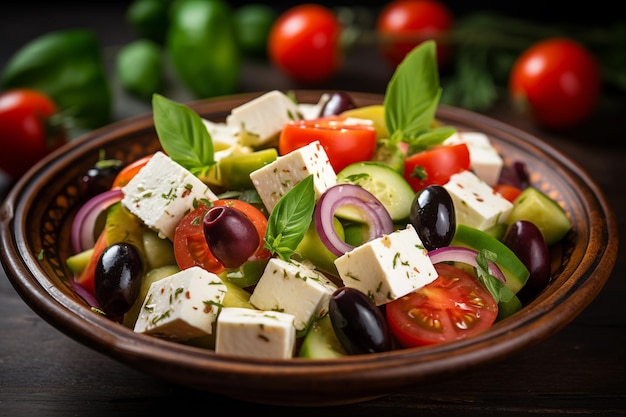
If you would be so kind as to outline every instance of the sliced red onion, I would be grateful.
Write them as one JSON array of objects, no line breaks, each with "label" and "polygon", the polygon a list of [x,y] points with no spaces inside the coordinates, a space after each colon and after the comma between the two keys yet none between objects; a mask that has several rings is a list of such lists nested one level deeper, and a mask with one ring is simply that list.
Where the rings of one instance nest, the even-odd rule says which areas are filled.
[{"label": "sliced red onion", "polygon": [[91,198],[78,210],[72,224],[71,235],[71,242],[74,252],[78,253],[93,247],[95,243],[94,230],[99,215],[111,205],[122,199],[123,194],[120,189],[106,191]]},{"label": "sliced red onion", "polygon": [[[449,246],[447,247],[438,248],[429,252],[429,257],[432,263],[434,264],[442,262],[461,262],[475,267],[479,267],[476,258],[480,252],[469,248],[457,246]],[[502,282],[505,283],[506,279],[500,268],[493,261],[488,261],[488,272]]]},{"label": "sliced red onion", "polygon": [[355,247],[345,242],[337,235],[334,225],[334,214],[339,207],[350,206],[358,210],[369,227],[368,241],[393,232],[394,226],[389,213],[382,203],[370,192],[354,184],[340,184],[327,189],[320,198],[315,209],[315,219],[317,231],[323,244],[336,256],[341,256]]},{"label": "sliced red onion", "polygon": [[99,304],[94,295],[91,294],[88,290],[81,286],[77,281],[71,280],[71,285],[76,294],[82,298],[89,306],[94,308],[101,309]]}]

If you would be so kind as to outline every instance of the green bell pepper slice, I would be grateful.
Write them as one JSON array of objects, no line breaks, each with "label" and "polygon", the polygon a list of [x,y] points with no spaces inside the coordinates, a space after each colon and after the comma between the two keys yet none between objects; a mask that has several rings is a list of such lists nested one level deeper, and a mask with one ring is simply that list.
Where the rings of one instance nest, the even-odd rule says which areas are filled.
[{"label": "green bell pepper slice", "polygon": [[112,121],[112,95],[102,58],[99,42],[95,34],[91,31],[83,29],[71,29],[59,31],[50,32],[32,40],[14,54],[5,67],[0,80],[0,84],[3,89],[20,88],[31,88],[47,94],[57,105],[67,118],[72,120],[72,129],[83,129],[88,130],[104,126]]}]

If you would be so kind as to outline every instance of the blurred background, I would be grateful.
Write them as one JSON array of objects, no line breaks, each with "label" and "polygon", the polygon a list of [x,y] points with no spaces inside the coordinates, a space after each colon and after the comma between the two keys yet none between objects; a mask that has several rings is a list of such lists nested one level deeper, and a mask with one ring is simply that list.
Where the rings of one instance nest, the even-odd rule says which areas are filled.
[{"label": "blurred background", "polygon": [[[248,23],[234,24],[239,46],[234,47],[241,61],[222,71],[232,82],[225,81],[211,89],[196,88],[188,76],[181,76],[177,61],[185,60],[189,71],[204,71],[202,65],[213,65],[209,60],[227,62],[211,50],[190,59],[175,57],[165,39],[173,24],[164,18],[164,10],[170,7],[172,0],[129,0],[100,2],[5,2],[0,17],[0,92],[17,87],[35,87],[50,96],[67,119],[70,105],[80,102],[90,123],[81,124],[77,117],[67,122],[70,140],[84,132],[115,121],[151,111],[151,92],[157,92],[182,102],[241,92],[301,88],[362,91],[383,94],[397,63],[380,53],[382,38],[377,21],[391,1],[349,2],[316,1],[336,15],[342,25],[341,58],[328,76],[318,80],[304,80],[282,68],[280,63],[268,56],[268,33],[273,23],[282,15],[302,2],[218,1],[229,8],[230,18]],[[435,27],[445,25],[438,33],[454,48],[440,68],[443,91],[442,102],[495,116],[502,111],[513,111],[508,83],[513,65],[523,52],[538,41],[555,36],[564,36],[581,43],[592,55],[600,70],[601,94],[593,109],[567,128],[568,135],[585,137],[586,117],[612,119],[625,111],[626,70],[626,21],[617,9],[618,3],[600,0],[583,7],[551,5],[536,0],[520,2],[439,0],[435,3],[448,10],[450,19],[446,23],[434,15],[425,18]],[[16,57],[29,45],[54,32],[65,32],[82,28],[95,37],[96,45],[80,46],[80,41],[65,41],[31,50],[26,59]],[[67,94],[67,84],[86,74],[85,65],[92,51],[102,59],[103,74],[97,74],[109,93],[92,85]],[[212,34],[224,45],[224,28],[215,22]],[[6,139],[6,131],[0,130],[0,143],[5,150],[15,146]],[[262,16],[248,7],[260,5],[272,11]],[[31,166],[42,154],[34,155],[22,164],[25,169]],[[245,45],[241,40],[244,35],[256,40],[256,45]],[[151,47],[135,45],[148,38],[155,43]],[[601,141],[615,140],[614,136],[602,134]],[[13,153],[23,155],[23,149],[13,149]],[[528,115],[528,123],[538,122]],[[0,110],[0,129],[4,122]],[[551,127],[540,124],[541,129]]]}]

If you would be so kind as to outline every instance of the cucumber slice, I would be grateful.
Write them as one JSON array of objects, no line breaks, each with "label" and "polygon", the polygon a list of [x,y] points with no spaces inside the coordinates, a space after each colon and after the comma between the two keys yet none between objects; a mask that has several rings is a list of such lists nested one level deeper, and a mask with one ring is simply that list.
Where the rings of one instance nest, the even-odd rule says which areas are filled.
[{"label": "cucumber slice", "polygon": [[176,264],[176,260],[174,255],[173,244],[171,240],[166,238],[160,238],[157,232],[146,227],[143,234],[143,245],[149,269],[157,268],[168,265]]},{"label": "cucumber slice", "polygon": [[405,155],[404,151],[396,144],[391,142],[389,139],[384,138],[378,140],[374,155],[371,159],[373,161],[379,162],[389,166],[402,175],[404,169]]},{"label": "cucumber slice", "polygon": [[487,233],[478,229],[458,223],[455,234],[450,246],[460,246],[470,248],[478,251],[485,249],[495,253],[497,257],[496,263],[500,268],[506,279],[505,285],[515,294],[524,286],[529,276],[529,271],[526,267],[512,251],[503,243],[494,237]]},{"label": "cucumber slice", "polygon": [[[415,195],[414,191],[402,175],[389,166],[380,162],[370,161],[365,161],[352,164],[346,167],[337,174],[337,183],[352,183],[365,189],[378,198],[388,211],[393,221],[398,221],[408,218],[412,202]],[[342,206],[335,212],[336,216],[345,220],[362,221],[357,211],[348,206]]]},{"label": "cucumber slice", "polygon": [[347,355],[345,350],[337,338],[332,326],[329,315],[326,315],[313,323],[303,340],[299,353],[300,357],[312,359],[327,359],[338,358]]},{"label": "cucumber slice", "polygon": [[538,189],[533,187],[528,187],[513,201],[514,206],[506,221],[508,226],[519,220],[526,220],[535,224],[539,229],[543,235],[548,246],[552,245],[562,239],[571,228],[571,222],[563,208],[557,204],[557,202]]},{"label": "cucumber slice", "polygon": [[84,270],[88,264],[95,249],[91,248],[84,251],[68,257],[66,263],[70,270],[74,276],[79,276]]}]

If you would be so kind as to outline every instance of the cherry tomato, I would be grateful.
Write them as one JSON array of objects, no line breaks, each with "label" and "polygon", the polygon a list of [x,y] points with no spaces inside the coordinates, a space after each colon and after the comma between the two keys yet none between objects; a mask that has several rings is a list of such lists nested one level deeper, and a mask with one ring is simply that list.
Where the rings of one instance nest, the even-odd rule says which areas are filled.
[{"label": "cherry tomato", "polygon": [[95,297],[95,273],[98,262],[107,245],[106,234],[103,230],[100,234],[94,245],[93,252],[87,265],[83,271],[79,276],[75,277],[75,281],[88,292]]},{"label": "cherry tomato", "polygon": [[510,95],[516,105],[529,110],[533,118],[540,124],[546,127],[556,129],[570,128],[582,122],[591,114],[597,103],[601,86],[599,66],[593,55],[582,45],[572,40],[564,38],[553,38],[536,43],[519,56],[511,70],[509,84]]},{"label": "cherry tomato", "polygon": [[[216,274],[225,271],[224,267],[211,252],[205,238],[203,222],[204,217],[210,207],[201,203],[198,207],[183,217],[176,228],[173,242],[175,258],[180,269],[186,269],[192,266],[199,266]],[[260,244],[256,252],[249,260],[267,259],[270,255],[269,251],[263,247],[265,234],[267,227],[267,219],[261,211],[252,205],[240,200],[223,199],[212,202],[214,206],[229,206],[238,209],[252,221],[260,238]]]},{"label": "cherry tomato", "polygon": [[391,331],[402,346],[407,348],[453,341],[475,335],[489,328],[494,323],[498,313],[498,305],[487,289],[474,277],[466,271],[447,264],[439,263],[435,267],[439,275],[437,279],[429,284],[405,296],[386,304],[386,315]]},{"label": "cherry tomato", "polygon": [[449,61],[451,54],[450,47],[442,38],[451,28],[453,24],[453,15],[446,5],[438,1],[430,0],[394,0],[384,7],[378,17],[376,24],[376,30],[381,39],[381,53],[388,62],[395,67],[403,60],[406,54],[423,41],[429,39],[435,39],[437,43],[437,58],[440,69]]},{"label": "cherry tomato", "polygon": [[512,202],[521,194],[522,190],[519,188],[512,185],[506,184],[497,184],[492,188],[508,201]]},{"label": "cherry tomato", "polygon": [[15,181],[37,162],[53,150],[67,142],[66,132],[59,123],[53,124],[52,116],[56,115],[58,110],[57,106],[49,96],[36,90],[26,89],[16,89],[6,91],[0,95],[0,142],[2,149],[0,153],[0,168]]},{"label": "cherry tomato", "polygon": [[470,169],[470,159],[469,150],[466,144],[458,144],[447,146],[438,146],[412,155],[406,158],[404,168],[404,177],[409,183],[415,192],[419,191],[430,185],[443,185],[447,183],[452,175]]},{"label": "cherry tomato", "polygon": [[373,125],[359,122],[359,120],[342,116],[328,116],[315,119],[294,121],[286,124],[280,135],[278,149],[280,155],[284,155],[314,141],[318,140],[327,153],[331,164],[335,171],[338,172],[351,163],[370,160],[374,154],[376,147],[376,131]]},{"label": "cherry tomato", "polygon": [[117,175],[113,183],[112,188],[115,189],[124,187],[148,162],[152,157],[152,153],[131,163],[125,166]]},{"label": "cherry tomato", "polygon": [[268,54],[272,62],[289,76],[300,82],[310,84],[318,84],[331,78],[340,67],[341,55],[339,40],[341,31],[341,25],[332,11],[324,6],[316,4],[302,4],[289,9],[279,16],[273,24],[268,37]]}]

